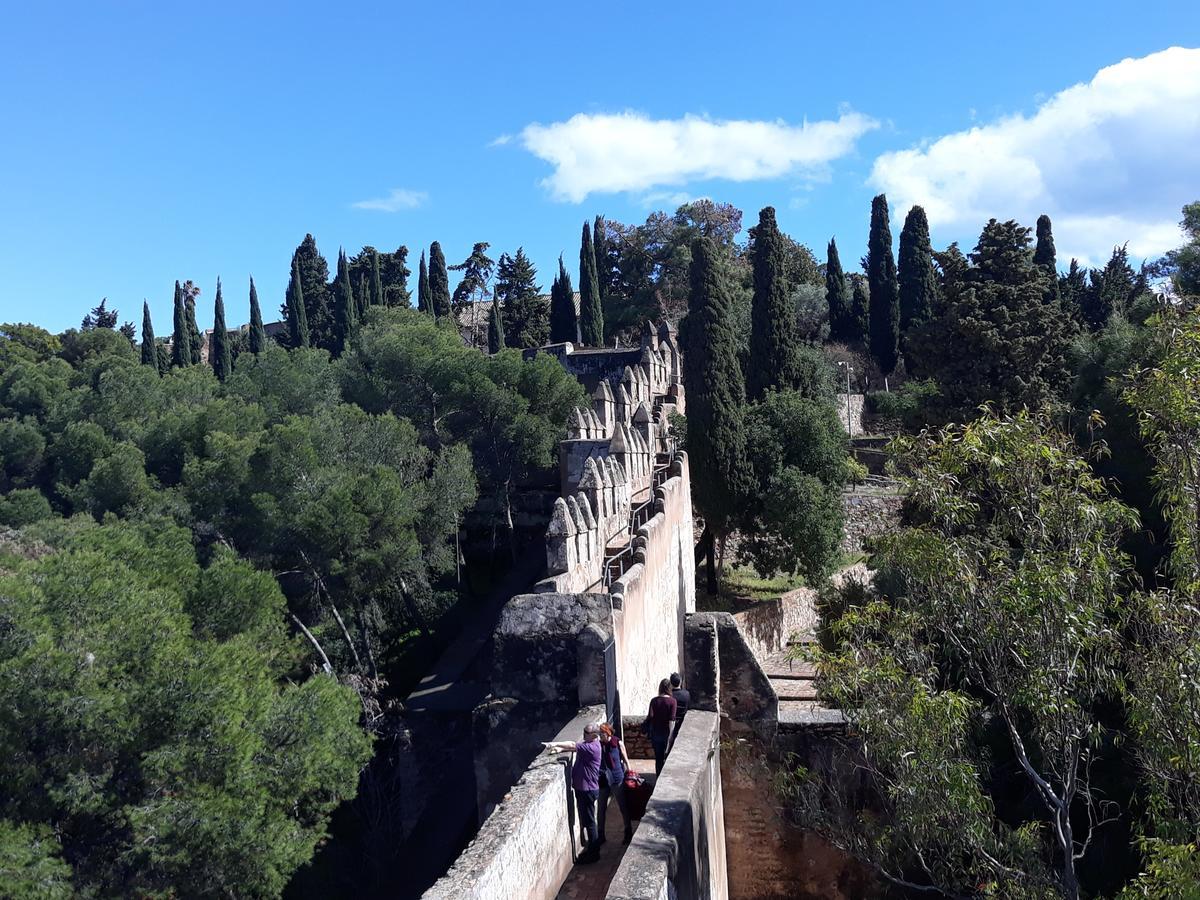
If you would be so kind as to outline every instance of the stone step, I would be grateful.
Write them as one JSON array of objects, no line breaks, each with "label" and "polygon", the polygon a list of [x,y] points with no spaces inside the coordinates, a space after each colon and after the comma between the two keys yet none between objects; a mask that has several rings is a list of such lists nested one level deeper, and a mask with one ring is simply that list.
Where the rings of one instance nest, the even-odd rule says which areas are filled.
[{"label": "stone step", "polygon": [[770,677],[770,682],[780,701],[791,700],[816,701],[818,696],[815,683],[810,680],[789,680]]}]

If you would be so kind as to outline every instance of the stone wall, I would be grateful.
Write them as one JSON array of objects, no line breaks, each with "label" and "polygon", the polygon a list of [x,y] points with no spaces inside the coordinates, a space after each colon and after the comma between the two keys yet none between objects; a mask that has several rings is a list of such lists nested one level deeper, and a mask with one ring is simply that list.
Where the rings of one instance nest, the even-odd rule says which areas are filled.
[{"label": "stone wall", "polygon": [[761,662],[767,655],[784,648],[794,634],[814,630],[816,625],[814,607],[807,595],[812,593],[810,588],[801,588],[785,593],[781,597],[756,602],[748,608],[733,614],[747,644]]},{"label": "stone wall", "polygon": [[847,491],[842,494],[843,509],[845,522],[843,531],[842,548],[845,553],[856,553],[862,551],[866,539],[894,531],[898,527],[903,500],[899,494],[868,491],[858,492]]},{"label": "stone wall", "polygon": [[640,527],[634,541],[634,564],[610,586],[616,651],[617,682],[622,712],[634,715],[648,708],[662,678],[684,670],[683,635],[685,616],[696,609],[691,497],[687,456],[681,453],[672,460],[666,481],[655,490],[654,513],[646,524]]},{"label": "stone wall", "polygon": [[[506,897],[540,900],[555,897],[580,848],[569,781],[569,755],[538,755],[488,817],[473,840],[446,873],[423,896],[432,900],[459,900],[464,897],[485,900]],[[558,741],[580,740],[584,724],[604,717],[603,707],[583,709],[551,739]]]},{"label": "stone wall", "polygon": [[674,897],[720,900],[728,897],[724,832],[724,809],[721,778],[720,716],[712,712],[693,710],[686,715],[666,764],[658,778],[648,808],[610,884],[606,897],[610,900],[657,900]]}]

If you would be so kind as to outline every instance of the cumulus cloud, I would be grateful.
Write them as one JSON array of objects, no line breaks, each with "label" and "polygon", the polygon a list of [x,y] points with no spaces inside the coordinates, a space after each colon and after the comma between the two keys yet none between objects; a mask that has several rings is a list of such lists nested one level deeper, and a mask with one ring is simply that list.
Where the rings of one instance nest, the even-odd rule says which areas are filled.
[{"label": "cumulus cloud", "polygon": [[742,181],[769,179],[790,175],[824,177],[830,162],[853,151],[857,139],[879,125],[873,119],[847,109],[837,119],[791,125],[781,121],[716,120],[689,115],[679,119],[654,119],[631,111],[615,114],[577,114],[566,121],[543,125],[536,122],[525,127],[519,136],[522,147],[555,167],[553,173],[541,182],[556,199],[579,203],[592,193],[637,192],[714,178]]},{"label": "cumulus cloud", "polygon": [[875,162],[869,182],[887,193],[891,204],[903,211],[913,204],[923,204],[934,228],[979,230],[988,218],[1015,218],[1031,226],[1041,212],[1051,215],[1059,257],[1075,256],[1092,263],[1104,261],[1115,245],[1128,241],[1131,255],[1142,257],[1158,254],[1180,243],[1180,208],[1196,196],[1200,164],[1200,50],[1177,47],[1103,68],[1089,82],[1074,85],[1044,100],[1032,115],[1019,114],[941,137],[911,149],[883,154]]},{"label": "cumulus cloud", "polygon": [[423,191],[416,191],[405,189],[397,188],[391,190],[387,196],[359,201],[352,204],[352,208],[385,212],[389,213],[418,208],[428,200],[428,194]]}]

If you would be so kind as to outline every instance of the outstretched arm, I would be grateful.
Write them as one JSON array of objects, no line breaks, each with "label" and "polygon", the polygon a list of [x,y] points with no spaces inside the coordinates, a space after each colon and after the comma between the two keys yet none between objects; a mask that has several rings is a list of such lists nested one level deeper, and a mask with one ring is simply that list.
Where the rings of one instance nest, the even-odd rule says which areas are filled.
[{"label": "outstretched arm", "polygon": [[575,742],[543,742],[543,746],[547,752],[573,752],[575,749]]}]

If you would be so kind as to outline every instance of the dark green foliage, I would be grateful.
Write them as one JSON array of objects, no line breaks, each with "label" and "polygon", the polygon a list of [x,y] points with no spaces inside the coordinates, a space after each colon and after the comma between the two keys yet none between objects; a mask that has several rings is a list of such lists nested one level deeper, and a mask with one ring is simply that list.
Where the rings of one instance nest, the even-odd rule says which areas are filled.
[{"label": "dark green foliage", "polygon": [[552,285],[549,316],[550,341],[554,343],[569,342],[578,343],[580,339],[575,306],[573,286],[560,254],[559,263],[559,271]]},{"label": "dark green foliage", "polygon": [[546,343],[549,336],[549,307],[536,282],[536,270],[521,248],[514,255],[501,254],[498,264],[495,286],[496,295],[502,305],[506,346],[518,348],[536,348]]},{"label": "dark green foliage", "polygon": [[391,307],[411,307],[411,297],[406,280],[412,272],[407,266],[408,247],[401,245],[394,252],[380,255],[381,280],[384,305]]},{"label": "dark green foliage", "polygon": [[1058,278],[1058,290],[1063,309],[1081,326],[1085,324],[1082,307],[1084,295],[1088,287],[1086,270],[1080,266],[1077,259],[1071,258],[1068,272]]},{"label": "dark green foliage", "polygon": [[152,367],[161,374],[159,367],[159,360],[155,344],[155,338],[148,303],[144,301],[143,308],[142,338],[140,352],[142,364]]},{"label": "dark green foliage", "polygon": [[582,227],[580,258],[580,311],[579,320],[580,340],[584,345],[596,347],[604,346],[604,324],[594,247],[589,223],[585,222]]},{"label": "dark green foliage", "polygon": [[175,286],[173,331],[172,336],[171,363],[172,367],[185,367],[191,365],[192,356],[190,342],[190,334],[187,324],[187,309],[180,283],[176,281]]},{"label": "dark green foliage", "polygon": [[1084,324],[1093,331],[1102,329],[1115,312],[1123,312],[1129,308],[1135,296],[1147,289],[1145,279],[1134,272],[1128,260],[1127,246],[1115,247],[1109,260],[1103,269],[1090,269],[1089,274],[1089,284],[1079,297],[1080,310]]},{"label": "dark green foliage", "polygon": [[937,280],[933,262],[927,217],[922,207],[914,205],[908,213],[899,239],[898,262],[898,292],[900,311],[900,331],[906,334],[913,324],[928,319],[935,304],[937,291]]},{"label": "dark green foliage", "polygon": [[249,351],[254,354],[260,353],[266,348],[267,340],[255,285],[251,275],[250,282],[250,316],[248,342]]},{"label": "dark green foliage", "polygon": [[876,391],[866,395],[866,410],[879,419],[873,429],[876,434],[902,430],[915,433],[928,424],[928,410],[938,405],[940,399],[937,384],[931,380],[910,381],[890,391]]},{"label": "dark green foliage", "polygon": [[606,223],[602,215],[597,215],[594,221],[592,231],[593,244],[597,275],[597,282],[602,310],[607,308],[607,296],[608,288],[612,281],[611,255],[608,243]]},{"label": "dark green foliage", "polygon": [[107,301],[104,297],[99,305],[93,308],[84,318],[79,329],[85,331],[97,328],[115,329],[119,318],[119,310],[110,310],[106,308]]},{"label": "dark green foliage", "polygon": [[287,290],[285,306],[285,318],[288,328],[289,346],[295,348],[306,347],[310,346],[310,340],[302,284],[297,261],[293,258],[292,269]]},{"label": "dark green foliage", "polygon": [[203,361],[204,337],[199,328],[196,313],[196,303],[201,291],[191,280],[186,280],[181,287],[185,302],[186,320],[186,326],[189,338],[189,347],[192,365],[198,365]]},{"label": "dark green foliage", "polygon": [[[224,382],[232,371],[232,365],[229,336],[226,324],[224,306],[220,279],[218,277],[214,306],[214,321],[209,353],[209,362],[218,380]],[[252,312],[257,306],[257,299],[254,295],[252,282]],[[261,328],[261,318],[258,326]]]},{"label": "dark green foliage", "polygon": [[489,353],[494,354],[505,348],[506,343],[502,310],[501,304],[498,298],[494,296],[489,311],[488,340],[488,347]]},{"label": "dark green foliage", "polygon": [[1036,242],[1033,260],[1034,264],[1040,268],[1044,274],[1047,286],[1045,296],[1047,301],[1052,303],[1060,301],[1059,282],[1059,277],[1057,269],[1057,258],[1050,217],[1044,214],[1038,217],[1036,225]]},{"label": "dark green foliage", "polygon": [[418,295],[418,310],[433,316],[433,311],[428,270],[424,251],[422,251],[419,264]]},{"label": "dark green foliage", "polygon": [[1155,262],[1150,268],[1150,274],[1169,278],[1174,292],[1178,297],[1187,299],[1193,305],[1200,301],[1200,236],[1200,200],[1186,205],[1182,208],[1183,217],[1180,224],[1186,239],[1184,245],[1167,253],[1162,259]]},{"label": "dark green foliage", "polygon": [[760,213],[759,224],[752,230],[753,248],[753,299],[747,379],[747,391],[751,399],[759,399],[770,389],[790,389],[795,382],[795,317],[784,269],[784,239],[777,226],[774,207],[766,207]]},{"label": "dark green foliage", "polygon": [[743,426],[745,390],[739,359],[739,348],[730,317],[730,300],[726,274],[712,238],[697,238],[691,248],[691,285],[688,315],[680,322],[679,337],[683,360],[683,381],[687,399],[688,447],[694,503],[717,536],[727,535],[734,526],[746,488],[746,447]]},{"label": "dark green foliage", "polygon": [[869,289],[866,277],[856,273],[850,276],[851,285],[850,324],[848,331],[853,336],[850,342],[859,341],[865,346],[869,339],[869,322],[870,310]]},{"label": "dark green foliage", "polygon": [[370,287],[370,298],[369,305],[380,306],[385,305],[380,260],[380,254],[373,250],[371,258],[372,260],[372,267]]},{"label": "dark green foliage", "polygon": [[829,339],[834,342],[851,343],[862,338],[856,326],[851,311],[851,292],[840,259],[835,239],[831,239],[828,244],[825,277],[825,295],[829,313]]},{"label": "dark green foliage", "polygon": [[171,351],[168,346],[166,340],[158,342],[155,348],[158,361],[158,368],[159,372],[165,374],[171,367]]},{"label": "dark green foliage", "polygon": [[895,369],[899,352],[900,319],[899,294],[895,261],[892,254],[892,241],[886,195],[879,194],[872,201],[871,222],[866,266],[869,289],[869,345],[871,353],[885,375],[889,374]]},{"label": "dark green foliage", "polygon": [[451,296],[449,285],[449,279],[445,257],[439,242],[435,241],[431,244],[429,258],[429,299],[430,309],[437,319],[449,318],[452,314]]},{"label": "dark green foliage", "polygon": [[457,317],[473,304],[483,301],[489,292],[489,286],[495,266],[494,261],[485,253],[491,244],[485,242],[479,242],[474,245],[470,256],[460,264],[449,267],[451,271],[461,271],[463,275],[451,298],[451,307]]},{"label": "dark green foliage", "polygon": [[331,300],[329,293],[329,270],[327,262],[318,249],[312,234],[307,234],[293,255],[293,262],[299,273],[301,292],[305,305],[305,316],[311,346],[328,347],[332,333]]},{"label": "dark green foliage", "polygon": [[329,348],[332,355],[336,357],[341,355],[347,347],[354,331],[357,319],[356,302],[351,284],[348,261],[344,251],[339,251],[336,279],[334,289],[333,324],[332,342]]}]

